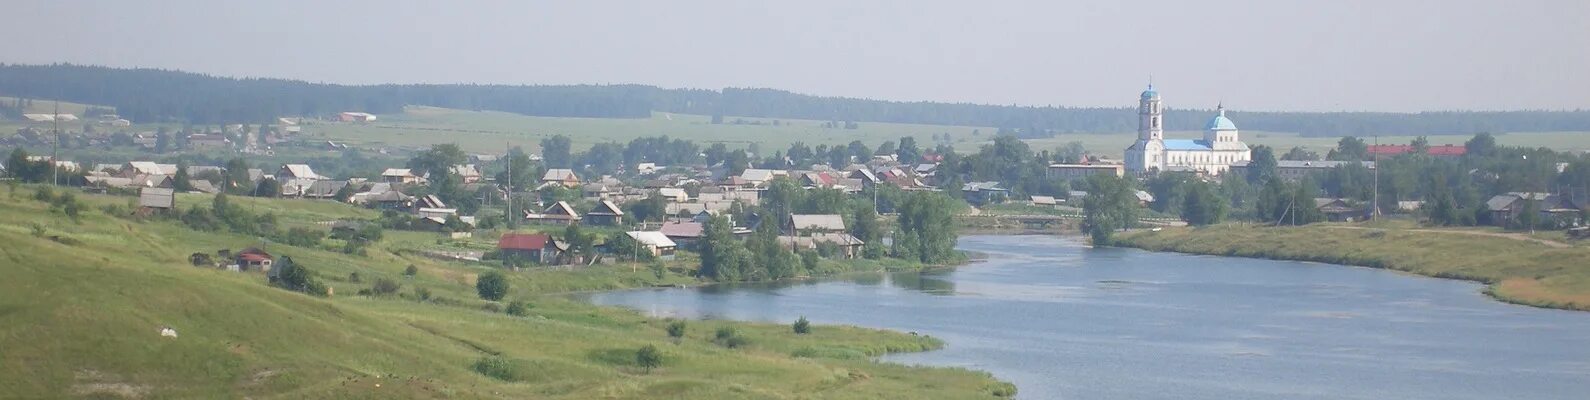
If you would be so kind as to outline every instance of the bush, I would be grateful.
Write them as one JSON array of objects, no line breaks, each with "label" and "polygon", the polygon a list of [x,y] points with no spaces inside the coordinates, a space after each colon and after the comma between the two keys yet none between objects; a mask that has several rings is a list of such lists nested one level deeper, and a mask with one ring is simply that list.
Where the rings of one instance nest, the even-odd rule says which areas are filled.
[{"label": "bush", "polygon": [[411,264],[405,269],[404,274],[405,276],[412,277],[417,275],[418,270],[417,266]]},{"label": "bush", "polygon": [[353,283],[361,283],[362,280],[358,272],[351,272],[348,277],[348,282]]},{"label": "bush", "polygon": [[749,344],[749,340],[739,335],[737,331],[730,327],[720,327],[715,334],[715,342],[725,347],[733,349],[743,347]]},{"label": "bush", "polygon": [[499,380],[511,382],[519,380],[516,366],[509,360],[499,357],[492,356],[479,359],[473,365],[473,369],[480,374]]},{"label": "bush", "polygon": [[800,256],[803,267],[809,272],[817,270],[818,266],[819,266],[820,256],[817,252],[809,250],[801,252]]},{"label": "bush", "polygon": [[509,283],[506,278],[500,272],[492,271],[480,276],[477,280],[476,286],[479,297],[486,300],[496,301],[502,299],[507,293],[510,287]]},{"label": "bush", "polygon": [[506,309],[506,313],[511,316],[522,317],[529,316],[529,311],[531,307],[528,303],[521,301],[514,301],[509,303]]},{"label": "bush", "polygon": [[636,354],[636,363],[640,366],[648,373],[654,368],[662,365],[662,359],[660,351],[653,345],[646,345],[639,349]]},{"label": "bush", "polygon": [[377,295],[391,295],[396,293],[400,290],[401,284],[395,281],[385,278],[377,278],[372,287],[372,291]]},{"label": "bush", "polygon": [[416,287],[414,290],[414,294],[417,299],[421,301],[427,301],[432,299],[432,295],[431,291],[427,288],[421,287]]},{"label": "bush", "polygon": [[794,333],[799,334],[806,334],[810,333],[810,324],[806,317],[802,316],[792,325]]},{"label": "bush", "polygon": [[277,271],[276,276],[271,278],[271,284],[281,288],[317,296],[324,296],[326,292],[325,288],[314,276],[313,272],[301,265],[295,264],[290,257],[283,256],[274,264]]},{"label": "bush", "polygon": [[678,339],[683,337],[685,335],[687,326],[685,321],[671,321],[666,328],[669,337]]}]

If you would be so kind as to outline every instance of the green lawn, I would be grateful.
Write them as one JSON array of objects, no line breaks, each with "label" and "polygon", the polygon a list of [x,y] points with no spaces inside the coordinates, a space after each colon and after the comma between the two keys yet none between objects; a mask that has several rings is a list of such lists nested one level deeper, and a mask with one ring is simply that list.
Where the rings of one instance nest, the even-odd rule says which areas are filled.
[{"label": "green lawn", "polygon": [[1277,227],[1243,224],[1229,224],[1200,228],[1166,228],[1159,232],[1141,231],[1120,236],[1121,244],[1150,250],[1311,261],[1384,268],[1437,277],[1479,281],[1489,284],[1487,293],[1505,301],[1545,307],[1590,310],[1590,247],[1579,243],[1542,243],[1531,241],[1529,235],[1508,233],[1487,229],[1454,229],[1420,228],[1409,222],[1384,222],[1372,224],[1317,224],[1298,227]]},{"label": "green lawn", "polygon": [[[194,232],[175,222],[106,215],[107,206],[125,206],[128,198],[78,194],[89,206],[77,222],[33,199],[33,186],[0,186],[0,254],[0,398],[96,397],[101,398],[760,398],[985,398],[1010,388],[985,373],[961,369],[909,367],[872,361],[868,356],[890,351],[918,351],[942,345],[937,339],[863,328],[816,326],[812,335],[795,335],[787,325],[692,320],[687,337],[676,343],[665,335],[664,322],[621,309],[596,307],[541,293],[673,282],[689,279],[672,271],[661,280],[643,267],[634,273],[621,264],[580,271],[535,270],[508,274],[514,287],[507,299],[529,301],[529,317],[515,317],[484,308],[501,306],[475,298],[474,277],[494,267],[429,259],[400,250],[422,237],[403,234],[371,247],[368,257],[268,243],[267,250],[311,268],[336,294],[322,299],[267,286],[263,275],[189,266],[187,254],[258,245],[258,239],[226,233]],[[233,203],[278,214],[280,220],[300,224],[327,218],[370,216],[370,212],[327,201],[236,199]],[[487,356],[508,361],[519,381],[505,382],[476,373],[472,366]],[[634,365],[634,351],[647,343],[663,348],[664,365],[648,373]],[[748,347],[728,350],[708,338],[717,326],[733,326],[749,339]],[[402,285],[397,295],[378,297],[353,295],[377,279],[390,279]],[[157,330],[169,325],[180,337],[163,339]],[[204,196],[182,196],[180,204],[203,204]],[[420,270],[415,277],[402,276],[409,264]],[[418,288],[430,292],[429,300],[420,301]],[[356,271],[361,282],[348,279]]]}]

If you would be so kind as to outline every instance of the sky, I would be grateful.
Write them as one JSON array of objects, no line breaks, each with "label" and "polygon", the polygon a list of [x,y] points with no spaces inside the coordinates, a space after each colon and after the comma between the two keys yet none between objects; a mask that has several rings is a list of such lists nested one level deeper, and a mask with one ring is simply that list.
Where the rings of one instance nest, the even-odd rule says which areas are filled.
[{"label": "sky", "polygon": [[67,63],[172,69],[226,76],[285,78],[344,84],[409,83],[493,83],[510,84],[639,83],[674,88],[768,87],[810,94],[897,100],[1092,107],[1131,107],[1151,77],[1169,107],[1210,108],[1221,101],[1231,109],[1286,111],[1382,111],[1590,109],[1590,0],[1440,1],[1157,1],[857,1],[853,0],[745,1],[301,1],[237,2],[202,0],[132,1],[22,0],[6,2],[7,23],[0,26],[0,63]]}]

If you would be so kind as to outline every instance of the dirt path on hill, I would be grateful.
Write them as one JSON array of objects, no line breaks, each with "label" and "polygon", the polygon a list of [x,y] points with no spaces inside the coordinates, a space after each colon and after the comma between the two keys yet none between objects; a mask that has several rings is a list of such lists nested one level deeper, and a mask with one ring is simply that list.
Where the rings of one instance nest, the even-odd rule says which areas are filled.
[{"label": "dirt path on hill", "polygon": [[1486,236],[1533,242],[1555,248],[1568,248],[1573,245],[1561,242],[1531,237],[1526,234],[1520,233],[1455,230],[1425,229],[1391,229],[1350,226],[1329,226],[1329,228],[1338,229],[1375,230],[1387,231],[1386,230],[1410,232],[1450,234],[1458,234],[1476,236]]}]

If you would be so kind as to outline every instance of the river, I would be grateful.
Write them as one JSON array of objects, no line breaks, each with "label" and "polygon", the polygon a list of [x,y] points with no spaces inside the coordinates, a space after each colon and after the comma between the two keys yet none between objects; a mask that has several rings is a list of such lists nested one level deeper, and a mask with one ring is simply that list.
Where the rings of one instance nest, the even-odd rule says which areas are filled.
[{"label": "river", "polygon": [[806,282],[621,291],[586,295],[591,303],[626,306],[652,315],[788,322],[805,315],[816,324],[845,324],[918,332],[944,339],[948,345],[940,351],[887,356],[888,362],[981,369],[1018,385],[1021,399],[1590,399],[1590,313],[1530,308],[1500,303],[1483,296],[1475,283],[1412,276],[1383,270],[1323,264],[1149,252],[1131,249],[1091,249],[1075,239],[1035,236],[972,236],[960,238],[959,248],[988,254],[988,260],[947,272],[862,275]]}]

